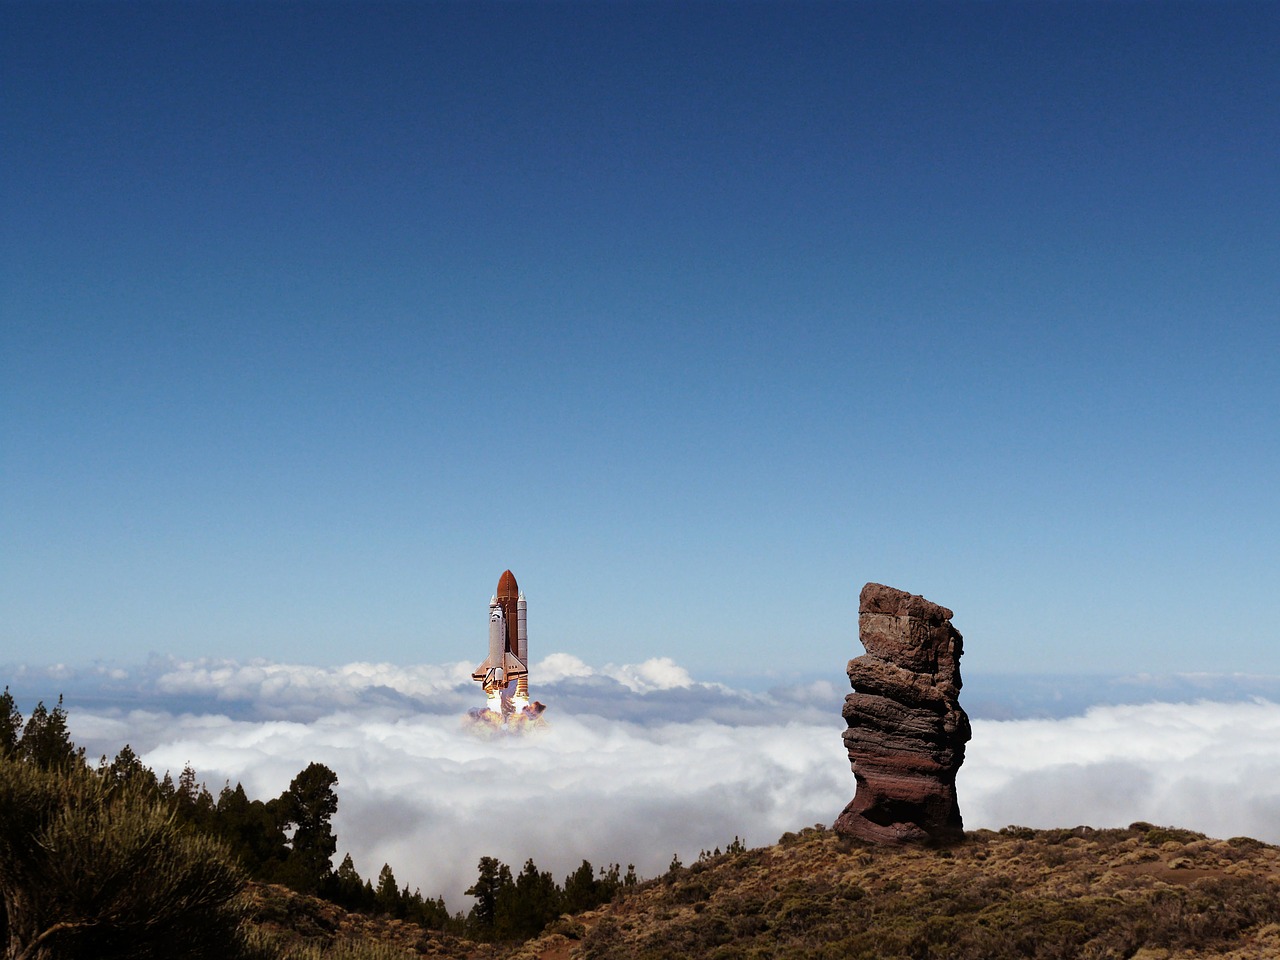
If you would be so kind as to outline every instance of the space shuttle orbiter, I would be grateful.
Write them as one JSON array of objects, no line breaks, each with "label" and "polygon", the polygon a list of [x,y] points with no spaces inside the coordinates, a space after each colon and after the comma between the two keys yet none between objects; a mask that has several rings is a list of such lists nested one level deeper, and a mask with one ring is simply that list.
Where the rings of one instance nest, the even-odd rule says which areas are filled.
[{"label": "space shuttle orbiter", "polygon": [[472,674],[473,679],[481,683],[486,693],[492,695],[505,689],[513,679],[517,684],[515,696],[527,699],[528,672],[526,599],[519,591],[513,574],[508,570],[503,573],[490,604],[488,657]]}]

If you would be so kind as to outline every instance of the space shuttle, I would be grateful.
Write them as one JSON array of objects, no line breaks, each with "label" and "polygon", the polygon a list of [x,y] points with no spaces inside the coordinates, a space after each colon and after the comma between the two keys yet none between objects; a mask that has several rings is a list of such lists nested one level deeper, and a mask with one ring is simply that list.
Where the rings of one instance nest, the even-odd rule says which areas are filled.
[{"label": "space shuttle", "polygon": [[528,699],[527,607],[526,600],[509,569],[501,575],[497,590],[489,604],[489,638],[488,657],[472,673],[473,679],[481,683],[485,692],[491,696],[506,690],[511,681],[516,681],[515,698]]}]

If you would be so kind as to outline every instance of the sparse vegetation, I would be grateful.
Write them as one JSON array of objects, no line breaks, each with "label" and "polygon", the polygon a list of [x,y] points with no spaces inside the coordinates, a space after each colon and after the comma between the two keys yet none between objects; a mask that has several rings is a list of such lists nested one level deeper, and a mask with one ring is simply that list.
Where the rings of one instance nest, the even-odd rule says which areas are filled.
[{"label": "sparse vegetation", "polygon": [[1210,840],[1194,832],[1141,824],[1122,830],[1067,829],[1042,831],[1019,827],[971,833],[965,843],[944,852],[851,845],[819,826],[783,835],[777,847],[709,857],[642,887],[636,895],[610,906],[582,938],[582,955],[611,960],[631,960],[702,956],[717,958],[862,958],[880,960],[990,960],[1131,957],[1145,947],[1149,957],[1220,956],[1248,947],[1243,956],[1280,956],[1280,850],[1266,845]]}]

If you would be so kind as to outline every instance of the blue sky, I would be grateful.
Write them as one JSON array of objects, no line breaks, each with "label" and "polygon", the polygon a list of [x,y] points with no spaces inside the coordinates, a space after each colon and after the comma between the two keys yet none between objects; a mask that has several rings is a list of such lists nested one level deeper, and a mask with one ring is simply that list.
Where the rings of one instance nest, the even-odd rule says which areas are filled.
[{"label": "blue sky", "polygon": [[149,653],[307,662],[439,663],[482,656],[489,594],[509,566],[529,595],[531,651],[620,664],[671,656],[697,677],[834,674],[856,653],[856,594],[865,580],[887,582],[953,607],[975,672],[1280,671],[1280,644],[1267,605],[1278,585],[1280,411],[1280,14],[1272,4],[706,4],[5,4],[0,11],[0,662],[142,661]]}]

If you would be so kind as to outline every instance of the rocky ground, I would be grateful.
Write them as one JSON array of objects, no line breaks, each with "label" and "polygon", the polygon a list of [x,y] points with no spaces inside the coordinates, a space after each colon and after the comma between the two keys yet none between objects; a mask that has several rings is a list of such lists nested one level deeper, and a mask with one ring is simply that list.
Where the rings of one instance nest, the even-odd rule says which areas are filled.
[{"label": "rocky ground", "polygon": [[784,836],[777,845],[708,859],[643,884],[634,892],[590,914],[564,918],[544,936],[526,944],[479,945],[382,921],[341,917],[332,911],[312,921],[312,943],[330,944],[346,938],[395,950],[376,957],[432,956],[502,960],[569,960],[573,958],[838,958],[992,960],[1003,958],[1136,958],[1140,960],[1280,958],[1280,848],[1244,838],[1217,841],[1186,831],[1136,824],[1127,829],[1034,831],[1022,828],[968,833],[963,844],[946,850],[874,847],[852,843],[819,826]]}]

